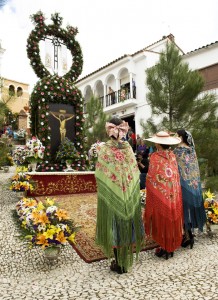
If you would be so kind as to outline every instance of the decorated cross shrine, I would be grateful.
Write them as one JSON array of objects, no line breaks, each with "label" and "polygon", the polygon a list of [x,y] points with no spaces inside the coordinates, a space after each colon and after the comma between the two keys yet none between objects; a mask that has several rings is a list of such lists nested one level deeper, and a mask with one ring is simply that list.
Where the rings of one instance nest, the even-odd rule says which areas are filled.
[{"label": "decorated cross shrine", "polygon": [[[61,27],[63,20],[57,12],[50,17],[54,24],[46,25],[44,14],[40,11],[30,17],[35,25],[35,27],[30,34],[27,41],[27,54],[31,65],[36,74],[40,79],[36,84],[32,92],[30,100],[30,110],[31,134],[38,137],[45,147],[44,160],[37,170],[42,171],[60,171],[61,167],[57,162],[57,152],[61,145],[66,139],[74,144],[75,153],[72,153],[73,160],[72,165],[75,170],[86,170],[88,163],[84,147],[84,123],[83,108],[84,102],[81,92],[75,85],[75,81],[81,73],[83,64],[83,58],[81,49],[79,44],[75,39],[78,29],[68,25],[65,29]],[[39,43],[45,40],[49,38],[54,46],[53,67],[53,74],[48,70],[41,60]],[[65,45],[72,55],[72,64],[69,70],[63,76],[59,76],[58,71],[58,49],[61,45]],[[47,56],[47,65],[51,66],[51,62]]]}]

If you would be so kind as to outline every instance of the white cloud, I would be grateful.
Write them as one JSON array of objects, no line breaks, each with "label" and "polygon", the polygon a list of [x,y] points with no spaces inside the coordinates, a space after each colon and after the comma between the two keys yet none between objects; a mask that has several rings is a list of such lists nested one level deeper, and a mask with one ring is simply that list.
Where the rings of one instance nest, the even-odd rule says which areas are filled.
[{"label": "white cloud", "polygon": [[2,66],[2,75],[5,77],[32,84],[36,82],[37,79],[29,63],[26,52],[26,41],[31,31],[34,27],[30,19],[30,15],[37,12],[38,10],[42,10],[49,22],[51,14],[58,11],[64,19],[63,26],[67,24],[78,27],[79,32],[77,39],[82,47],[84,59],[83,76],[110,62],[126,53],[130,54],[135,52],[162,38],[163,35],[174,34],[176,42],[185,52],[187,52],[218,40],[218,19],[216,14],[218,10],[218,1],[214,0],[210,0],[210,4],[205,0],[185,0],[181,1],[169,0],[154,0],[150,1],[140,0],[112,0],[108,1],[100,0],[81,0],[77,1],[67,0],[9,0],[7,5],[0,12],[0,38],[2,41],[2,47],[6,49],[3,59]]}]

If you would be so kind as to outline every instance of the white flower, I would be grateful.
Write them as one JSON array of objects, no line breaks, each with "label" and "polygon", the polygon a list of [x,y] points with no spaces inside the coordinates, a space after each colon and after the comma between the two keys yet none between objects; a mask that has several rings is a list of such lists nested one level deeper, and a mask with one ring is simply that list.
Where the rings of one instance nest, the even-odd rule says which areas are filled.
[{"label": "white flower", "polygon": [[57,206],[51,206],[46,209],[46,214],[51,214],[57,211],[58,210]]},{"label": "white flower", "polygon": [[41,224],[39,225],[38,226],[38,230],[41,231],[46,231],[46,226]]}]

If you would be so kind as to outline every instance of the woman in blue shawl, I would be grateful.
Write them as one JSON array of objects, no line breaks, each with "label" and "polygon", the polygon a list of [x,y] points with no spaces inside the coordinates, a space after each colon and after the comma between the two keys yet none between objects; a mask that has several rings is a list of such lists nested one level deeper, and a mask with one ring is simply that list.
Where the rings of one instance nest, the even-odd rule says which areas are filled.
[{"label": "woman in blue shawl", "polygon": [[178,136],[181,138],[181,143],[174,150],[177,160],[179,169],[180,177],[180,181],[182,190],[182,194],[184,217],[184,228],[185,232],[182,243],[183,248],[188,246],[189,244],[191,249],[194,243],[194,239],[192,231],[194,228],[198,228],[201,231],[203,231],[203,227],[206,221],[206,215],[204,207],[201,185],[199,167],[194,145],[194,142],[191,133],[183,129],[177,131]]}]

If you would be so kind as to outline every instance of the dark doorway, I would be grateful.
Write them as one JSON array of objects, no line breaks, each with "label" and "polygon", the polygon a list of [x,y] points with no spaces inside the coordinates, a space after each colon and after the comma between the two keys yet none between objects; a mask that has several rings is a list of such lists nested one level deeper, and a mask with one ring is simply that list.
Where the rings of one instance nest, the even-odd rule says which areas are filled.
[{"label": "dark doorway", "polygon": [[128,122],[129,126],[131,127],[134,132],[135,132],[135,117],[136,116],[132,115],[127,117],[124,117],[120,118],[126,122]]}]

